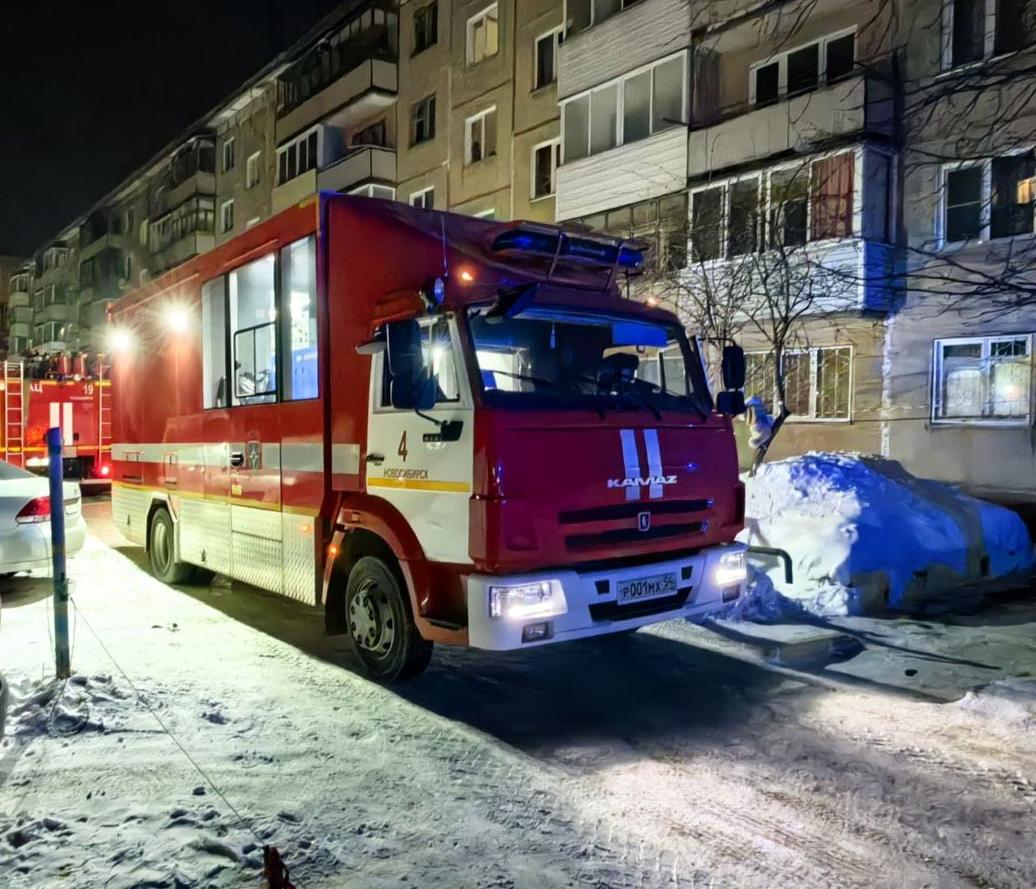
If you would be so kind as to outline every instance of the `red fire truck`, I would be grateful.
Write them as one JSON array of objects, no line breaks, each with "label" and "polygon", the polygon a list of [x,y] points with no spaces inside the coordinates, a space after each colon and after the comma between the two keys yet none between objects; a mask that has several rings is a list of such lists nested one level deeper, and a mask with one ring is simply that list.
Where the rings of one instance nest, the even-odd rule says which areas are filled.
[{"label": "red fire truck", "polygon": [[67,477],[89,482],[108,483],[111,471],[111,385],[101,365],[95,375],[83,373],[53,375],[43,378],[27,378],[23,361],[3,361],[2,393],[3,409],[2,439],[0,443],[0,459],[34,471],[43,471],[48,463],[45,435],[48,428],[60,427],[63,439],[64,471]]},{"label": "red fire truck", "polygon": [[114,361],[113,516],[126,537],[147,547],[154,574],[167,582],[206,581],[216,572],[323,608],[328,632],[349,635],[366,672],[384,682],[421,672],[435,642],[502,651],[622,631],[674,617],[701,618],[741,594],[745,576],[745,549],[734,541],[745,511],[730,416],[739,406],[745,359],[735,345],[725,349],[725,391],[712,400],[698,349],[672,314],[622,297],[618,283],[642,261],[633,244],[537,224],[496,223],[366,198],[326,194],[290,209],[169,273],[114,306],[114,338],[124,346]]}]

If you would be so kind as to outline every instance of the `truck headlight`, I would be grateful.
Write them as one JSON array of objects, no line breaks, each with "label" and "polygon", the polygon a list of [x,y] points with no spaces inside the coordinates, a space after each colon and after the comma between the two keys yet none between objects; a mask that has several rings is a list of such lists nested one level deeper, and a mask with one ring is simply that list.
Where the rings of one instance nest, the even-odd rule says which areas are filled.
[{"label": "truck headlight", "polygon": [[489,590],[489,609],[491,618],[505,618],[513,620],[549,617],[564,614],[567,610],[567,604],[559,580],[548,580],[533,583],[514,585],[490,585]]},{"label": "truck headlight", "polygon": [[747,570],[744,550],[726,552],[722,554],[714,571],[714,582],[717,587],[725,587],[745,582],[747,575]]}]

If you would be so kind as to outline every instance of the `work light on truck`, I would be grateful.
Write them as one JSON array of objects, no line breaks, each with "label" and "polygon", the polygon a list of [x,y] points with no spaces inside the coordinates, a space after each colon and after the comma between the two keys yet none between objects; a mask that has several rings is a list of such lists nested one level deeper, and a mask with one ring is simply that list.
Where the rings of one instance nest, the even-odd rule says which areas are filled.
[{"label": "work light on truck", "polygon": [[567,604],[559,581],[552,580],[516,585],[493,585],[489,587],[489,605],[491,617],[518,620],[548,617],[565,614],[567,610]]}]

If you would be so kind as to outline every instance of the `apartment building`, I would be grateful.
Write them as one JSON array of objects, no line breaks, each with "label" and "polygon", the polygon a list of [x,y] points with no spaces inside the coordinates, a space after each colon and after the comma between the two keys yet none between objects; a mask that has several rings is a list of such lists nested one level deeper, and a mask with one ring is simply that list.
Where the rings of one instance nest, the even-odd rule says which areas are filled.
[{"label": "apartment building", "polygon": [[400,6],[401,65],[397,128],[402,137],[398,163],[398,199],[413,204],[498,219],[522,218],[549,222],[554,218],[555,173],[559,154],[559,116],[556,99],[557,55],[563,32],[563,12],[561,0],[410,0]]},{"label": "apartment building", "polygon": [[[787,303],[795,322],[784,364],[790,418],[771,452],[776,456],[816,448],[879,451],[881,444],[882,370],[885,317],[891,307],[889,281],[895,262],[896,124],[888,7],[882,0],[818,0],[805,4],[721,5],[674,0],[641,0],[631,4],[598,2],[582,13],[569,4],[569,31],[560,53],[560,98],[563,120],[562,164],[558,172],[558,218],[648,243],[649,259],[665,288],[653,295],[683,309],[681,293],[712,291],[751,307],[764,297]],[[743,323],[739,336],[749,354],[748,391],[774,410],[776,397],[770,342],[752,323]]]},{"label": "apartment building", "polygon": [[21,258],[10,256],[0,256],[0,333],[0,347],[6,345],[3,341],[8,338],[10,303],[12,280],[16,273],[25,261]]},{"label": "apartment building", "polygon": [[963,483],[970,490],[1010,501],[1036,501],[1036,440],[1034,436],[1033,336],[1036,331],[1036,199],[1036,105],[1032,100],[1036,54],[1036,10],[1019,0],[986,3],[981,0],[929,0],[911,5],[903,24],[905,82],[904,223],[906,234],[904,301],[888,329],[887,450],[917,474]]},{"label": "apartment building", "polygon": [[220,244],[273,214],[272,195],[277,169],[277,148],[275,138],[277,98],[277,85],[274,77],[265,77],[247,87],[210,117],[208,124],[216,139],[216,222],[215,243]]},{"label": "apartment building", "polygon": [[21,355],[31,346],[33,335],[32,284],[34,263],[23,261],[20,265],[14,266],[7,279],[7,309],[5,329],[7,333],[7,355],[14,357]]},{"label": "apartment building", "polygon": [[78,342],[79,328],[77,255],[78,251],[78,225],[73,225],[63,231],[34,255],[31,284],[32,288],[32,345],[47,352],[63,351]]}]

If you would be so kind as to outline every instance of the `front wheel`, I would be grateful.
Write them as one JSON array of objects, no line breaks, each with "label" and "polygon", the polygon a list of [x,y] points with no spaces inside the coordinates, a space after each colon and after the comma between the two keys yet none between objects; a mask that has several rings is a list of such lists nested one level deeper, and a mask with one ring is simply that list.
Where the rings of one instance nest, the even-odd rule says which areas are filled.
[{"label": "front wheel", "polygon": [[357,561],[350,572],[346,589],[345,606],[349,637],[366,673],[378,681],[387,683],[417,676],[428,666],[433,644],[421,638],[414,623],[408,598],[397,576],[385,562],[373,556],[364,556]]},{"label": "front wheel", "polygon": [[157,579],[168,584],[177,584],[185,582],[193,573],[193,566],[176,560],[175,531],[171,516],[165,508],[158,508],[152,515],[150,526],[148,554],[152,572]]}]

